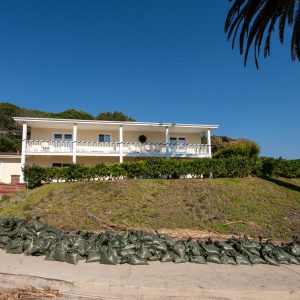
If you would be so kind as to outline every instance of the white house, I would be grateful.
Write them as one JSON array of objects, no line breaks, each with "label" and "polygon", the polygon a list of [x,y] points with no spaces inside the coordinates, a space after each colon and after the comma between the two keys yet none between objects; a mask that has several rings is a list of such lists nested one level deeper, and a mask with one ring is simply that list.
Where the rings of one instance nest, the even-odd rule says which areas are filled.
[{"label": "white house", "polygon": [[[20,169],[26,164],[35,164],[43,166],[61,166],[76,163],[90,165],[105,162],[127,162],[152,157],[198,158],[205,157],[211,157],[211,134],[219,125],[185,124],[169,123],[114,121],[81,120],[41,118],[21,117],[15,117],[14,120],[23,127],[21,160],[20,161]],[[30,136],[26,135],[30,127]]]}]

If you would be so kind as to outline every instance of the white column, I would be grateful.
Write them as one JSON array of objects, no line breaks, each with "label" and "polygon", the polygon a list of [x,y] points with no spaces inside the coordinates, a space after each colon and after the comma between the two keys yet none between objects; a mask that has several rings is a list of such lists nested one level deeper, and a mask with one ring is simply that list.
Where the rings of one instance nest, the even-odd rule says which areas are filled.
[{"label": "white column", "polygon": [[[22,134],[22,144],[21,161],[21,168],[23,169],[25,167],[26,159],[26,151],[27,133],[27,123],[23,123]],[[24,183],[25,181],[24,175],[22,175],[21,178],[21,183]]]},{"label": "white column", "polygon": [[72,149],[73,147],[72,162],[74,164],[76,164],[77,159],[76,158],[77,139],[77,124],[75,124],[77,123],[73,124],[73,130],[72,141],[73,143],[72,147],[73,145]]},{"label": "white column", "polygon": [[212,130],[208,129],[207,134],[208,151],[208,155],[211,159],[212,156],[211,149],[211,131]]},{"label": "white column", "polygon": [[167,126],[165,129],[165,136],[166,152],[166,157],[168,157],[169,153],[169,129]]},{"label": "white column", "polygon": [[120,151],[119,156],[120,154],[119,161],[121,163],[123,163],[123,127],[124,126],[120,125],[119,130],[119,138],[120,147],[119,149]]}]

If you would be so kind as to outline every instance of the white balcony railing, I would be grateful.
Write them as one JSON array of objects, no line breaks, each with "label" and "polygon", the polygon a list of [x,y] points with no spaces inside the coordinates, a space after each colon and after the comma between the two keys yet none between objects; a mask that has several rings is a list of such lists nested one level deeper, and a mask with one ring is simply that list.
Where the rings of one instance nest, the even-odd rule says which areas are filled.
[{"label": "white balcony railing", "polygon": [[[150,156],[157,157],[161,156],[196,157],[209,157],[209,145],[197,144],[169,143],[170,144],[160,143],[144,143],[144,144],[137,142],[124,142],[123,144],[122,151],[123,155],[132,156]],[[73,149],[73,141],[58,141],[36,140],[28,140],[26,143],[26,154],[43,153],[47,154],[54,153],[72,153]],[[76,144],[76,153],[80,155],[86,154],[105,155],[116,155],[120,154],[120,143],[111,143],[87,141],[78,141]]]}]

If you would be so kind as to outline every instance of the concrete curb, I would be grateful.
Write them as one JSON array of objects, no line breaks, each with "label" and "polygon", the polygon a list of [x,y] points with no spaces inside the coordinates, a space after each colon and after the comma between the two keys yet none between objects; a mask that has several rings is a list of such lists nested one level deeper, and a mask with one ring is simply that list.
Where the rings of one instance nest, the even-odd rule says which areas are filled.
[{"label": "concrete curb", "polygon": [[247,290],[209,290],[201,288],[176,289],[167,287],[162,288],[158,288],[118,284],[107,284],[98,282],[90,283],[70,282],[56,279],[25,275],[0,273],[0,285],[7,288],[29,286],[33,286],[37,288],[42,288],[48,286],[52,288],[57,289],[64,295],[66,299],[73,299],[77,298],[86,299],[93,299],[114,300],[118,299],[131,300],[175,299],[225,299],[240,300],[267,299],[296,300],[300,299],[300,290],[288,290],[284,291],[264,290],[259,291]]}]

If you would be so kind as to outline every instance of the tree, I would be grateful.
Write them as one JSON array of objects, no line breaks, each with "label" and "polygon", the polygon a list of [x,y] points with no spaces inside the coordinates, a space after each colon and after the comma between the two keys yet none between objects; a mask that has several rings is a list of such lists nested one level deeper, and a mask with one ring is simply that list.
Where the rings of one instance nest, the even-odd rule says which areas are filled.
[{"label": "tree", "polygon": [[93,120],[94,118],[92,115],[86,112],[81,110],[69,109],[64,111],[60,113],[58,113],[54,116],[58,118],[69,119],[74,119],[89,120]]},{"label": "tree", "polygon": [[264,48],[264,57],[270,56],[271,37],[277,23],[278,23],[280,43],[283,43],[286,26],[287,25],[292,28],[291,46],[291,57],[294,62],[297,58],[300,62],[300,0],[228,0],[230,1],[234,1],[228,13],[225,25],[225,32],[227,33],[228,39],[232,38],[232,47],[234,48],[236,38],[239,34],[239,41],[240,55],[244,54],[244,64],[246,65],[249,52],[251,45],[254,44],[254,56],[257,69],[259,65],[258,60],[265,35]]},{"label": "tree", "polygon": [[136,120],[132,118],[121,112],[116,111],[114,112],[104,112],[100,113],[97,117],[98,120],[115,121],[134,121]]}]

